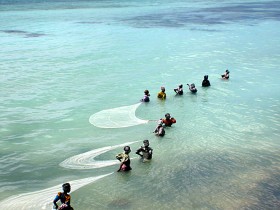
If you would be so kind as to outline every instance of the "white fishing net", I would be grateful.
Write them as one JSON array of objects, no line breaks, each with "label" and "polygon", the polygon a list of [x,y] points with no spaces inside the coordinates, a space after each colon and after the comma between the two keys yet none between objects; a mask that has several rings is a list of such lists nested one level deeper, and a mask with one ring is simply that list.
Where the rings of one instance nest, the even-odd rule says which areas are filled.
[{"label": "white fishing net", "polygon": [[[18,209],[23,210],[32,210],[47,209],[51,209],[52,205],[52,201],[53,201],[57,193],[62,191],[62,184],[56,186],[42,190],[18,195],[10,197],[0,202],[0,205],[1,209],[10,210],[14,210]],[[96,181],[104,177],[113,174],[111,173],[103,175],[76,180],[70,181],[69,182],[71,186],[71,192],[72,192],[86,185]]]},{"label": "white fishing net", "polygon": [[119,164],[119,160],[108,160],[98,161],[94,159],[96,157],[104,153],[117,148],[122,147],[138,142],[139,141],[135,141],[133,142],[128,142],[126,143],[113,146],[109,146],[92,150],[75,156],[73,156],[65,160],[59,164],[61,167],[73,169],[89,169],[98,168]]},{"label": "white fishing net", "polygon": [[103,110],[94,114],[89,118],[89,122],[93,125],[97,127],[104,128],[120,128],[133,126],[141,124],[148,123],[148,120],[142,120],[136,117],[135,114],[136,109],[142,104],[138,103],[134,105],[120,107],[111,109]]}]

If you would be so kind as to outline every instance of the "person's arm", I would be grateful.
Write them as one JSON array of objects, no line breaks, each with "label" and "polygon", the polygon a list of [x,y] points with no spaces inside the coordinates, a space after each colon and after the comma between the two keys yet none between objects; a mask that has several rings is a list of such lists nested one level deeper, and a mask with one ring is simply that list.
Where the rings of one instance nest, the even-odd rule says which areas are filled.
[{"label": "person's arm", "polygon": [[121,162],[122,157],[122,153],[120,153],[116,155],[116,159],[117,159]]},{"label": "person's arm", "polygon": [[152,155],[153,153],[153,149],[149,147],[149,154]]},{"label": "person's arm", "polygon": [[59,194],[60,196],[59,192],[57,196],[56,194],[55,200],[54,198],[53,202],[55,209],[59,209],[58,208],[57,202],[61,199],[60,198]]},{"label": "person's arm", "polygon": [[69,206],[70,206],[71,196],[72,195],[67,194],[68,196],[68,198],[65,202],[66,205]]},{"label": "person's arm", "polygon": [[121,162],[124,163],[128,161],[129,157],[127,154],[123,154],[123,158],[122,158]]},{"label": "person's arm", "polygon": [[122,166],[123,164],[122,160],[123,158],[123,154],[121,153],[117,155],[116,154],[116,158],[121,162],[119,169],[118,168],[117,172],[121,171]]},{"label": "person's arm", "polygon": [[136,154],[142,157],[143,157],[143,155],[139,153],[142,151],[142,147],[140,147],[136,152]]},{"label": "person's arm", "polygon": [[171,118],[172,123],[176,123],[176,119],[172,117]]},{"label": "person's arm", "polygon": [[158,131],[158,126],[157,126],[154,131],[154,133],[157,133]]}]

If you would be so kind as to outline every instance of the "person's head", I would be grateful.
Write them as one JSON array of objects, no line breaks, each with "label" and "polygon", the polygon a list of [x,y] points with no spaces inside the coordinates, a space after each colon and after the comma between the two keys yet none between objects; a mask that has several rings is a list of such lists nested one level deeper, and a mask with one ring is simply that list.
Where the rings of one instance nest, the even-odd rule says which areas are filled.
[{"label": "person's head", "polygon": [[166,119],[170,119],[170,117],[171,117],[169,113],[166,113],[165,116]]},{"label": "person's head", "polygon": [[165,92],[165,87],[161,87],[161,91],[164,92]]},{"label": "person's head", "polygon": [[183,88],[183,84],[181,84],[180,83],[179,88]]},{"label": "person's head", "polygon": [[228,75],[230,73],[228,69],[227,68],[226,72]]},{"label": "person's head", "polygon": [[191,85],[192,88],[195,88],[195,84],[193,82]]},{"label": "person's head", "polygon": [[69,183],[64,183],[62,186],[62,188],[65,193],[69,193],[71,191],[71,187]]},{"label": "person's head", "polygon": [[149,96],[150,95],[148,90],[146,90],[145,89],[144,94]]},{"label": "person's head", "polygon": [[145,147],[148,147],[149,145],[149,140],[144,140],[143,143]]},{"label": "person's head", "polygon": [[125,146],[124,149],[125,154],[129,154],[131,151],[130,147],[129,146]]},{"label": "person's head", "polygon": [[208,79],[208,75],[205,75],[204,78],[204,80],[207,80]]}]

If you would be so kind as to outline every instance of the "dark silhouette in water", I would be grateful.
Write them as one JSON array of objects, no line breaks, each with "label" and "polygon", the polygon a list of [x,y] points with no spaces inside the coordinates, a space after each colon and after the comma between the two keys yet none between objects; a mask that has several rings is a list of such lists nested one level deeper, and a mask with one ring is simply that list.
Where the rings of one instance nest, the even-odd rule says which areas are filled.
[{"label": "dark silhouette in water", "polygon": [[209,87],[211,85],[209,80],[208,79],[208,75],[206,75],[205,74],[204,79],[202,82],[202,87]]}]

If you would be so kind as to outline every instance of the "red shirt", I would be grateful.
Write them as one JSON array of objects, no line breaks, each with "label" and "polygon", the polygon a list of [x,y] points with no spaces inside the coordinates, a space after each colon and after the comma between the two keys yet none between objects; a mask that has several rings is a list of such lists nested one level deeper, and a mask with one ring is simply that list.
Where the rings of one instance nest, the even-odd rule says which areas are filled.
[{"label": "red shirt", "polygon": [[172,118],[168,119],[163,119],[162,121],[165,125],[166,126],[170,126],[174,123],[176,123],[176,119],[175,118]]}]

